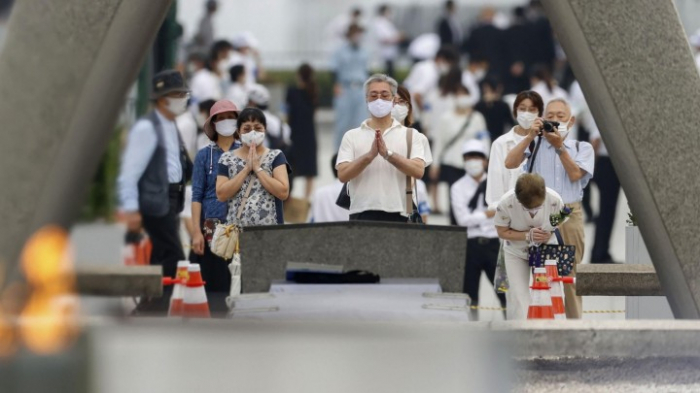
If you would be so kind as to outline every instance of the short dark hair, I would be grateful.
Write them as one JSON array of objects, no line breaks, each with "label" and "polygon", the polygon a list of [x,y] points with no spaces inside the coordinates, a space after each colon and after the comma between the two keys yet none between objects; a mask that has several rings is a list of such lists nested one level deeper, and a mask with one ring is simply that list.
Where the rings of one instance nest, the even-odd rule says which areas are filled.
[{"label": "short dark hair", "polygon": [[212,99],[208,99],[203,101],[198,104],[198,108],[200,112],[205,112],[208,116],[211,110],[211,109],[216,102],[216,101]]},{"label": "short dark hair", "polygon": [[230,79],[231,82],[234,83],[238,80],[241,75],[245,73],[245,69],[244,65],[238,64],[233,66],[229,69]]},{"label": "short dark hair", "polygon": [[334,154],[331,160],[331,165],[333,173],[336,179],[337,177],[338,179],[338,171],[336,168],[336,163],[338,155],[337,153],[335,154]]},{"label": "short dark hair", "polygon": [[455,5],[454,1],[452,0],[447,0],[444,5],[444,7],[446,10],[450,10],[454,9]]},{"label": "short dark hair", "polygon": [[387,4],[383,4],[378,7],[378,13],[379,15],[383,15],[388,11],[389,7]]},{"label": "short dark hair", "polygon": [[256,121],[262,124],[267,129],[266,118],[264,113],[258,108],[249,107],[242,110],[239,114],[237,121],[237,127],[239,131],[243,124],[250,121],[254,122]]},{"label": "short dark hair", "polygon": [[232,50],[233,46],[229,41],[225,40],[218,40],[212,45],[210,53],[210,58],[215,60],[218,59],[218,56],[222,51],[227,50]]},{"label": "short dark hair", "polygon": [[463,154],[463,159],[465,160],[473,158],[487,159],[486,155],[480,152],[468,152],[465,154]]},{"label": "short dark hair", "polygon": [[486,77],[481,81],[480,85],[482,89],[483,90],[485,86],[487,86],[493,90],[495,91],[503,87],[503,85],[499,78],[495,76],[491,75],[490,75]]},{"label": "short dark hair", "polygon": [[453,46],[449,45],[444,45],[440,47],[435,56],[435,59],[441,58],[451,63],[456,64],[459,60],[459,54],[457,50]]},{"label": "short dark hair", "polygon": [[544,110],[544,105],[542,97],[536,92],[531,90],[521,92],[517,95],[512,108],[513,112],[513,116],[517,118],[517,107],[526,99],[530,99],[533,103],[538,109],[538,116],[542,117]]}]

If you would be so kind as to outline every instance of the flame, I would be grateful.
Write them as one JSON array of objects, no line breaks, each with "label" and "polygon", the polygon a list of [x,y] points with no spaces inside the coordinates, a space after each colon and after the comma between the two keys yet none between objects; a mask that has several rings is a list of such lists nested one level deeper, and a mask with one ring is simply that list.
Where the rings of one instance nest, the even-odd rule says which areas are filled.
[{"label": "flame", "polygon": [[62,350],[72,342],[78,333],[76,319],[78,312],[78,304],[77,297],[73,296],[75,279],[72,269],[72,253],[70,248],[68,235],[63,229],[53,226],[47,226],[36,232],[27,242],[21,256],[21,265],[31,290],[29,298],[20,314],[19,333],[27,347],[36,353],[49,354]]}]

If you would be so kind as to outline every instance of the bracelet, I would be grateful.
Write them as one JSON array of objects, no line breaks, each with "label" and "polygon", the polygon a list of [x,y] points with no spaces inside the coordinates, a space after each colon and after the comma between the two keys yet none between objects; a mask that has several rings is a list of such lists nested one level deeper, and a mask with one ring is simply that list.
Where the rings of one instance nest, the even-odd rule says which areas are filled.
[{"label": "bracelet", "polygon": [[531,230],[527,232],[526,231],[525,237],[525,241],[529,243],[531,243],[531,232],[533,230]]},{"label": "bracelet", "polygon": [[256,174],[261,172],[262,170],[263,172],[263,168],[259,168],[253,172],[257,173]]}]

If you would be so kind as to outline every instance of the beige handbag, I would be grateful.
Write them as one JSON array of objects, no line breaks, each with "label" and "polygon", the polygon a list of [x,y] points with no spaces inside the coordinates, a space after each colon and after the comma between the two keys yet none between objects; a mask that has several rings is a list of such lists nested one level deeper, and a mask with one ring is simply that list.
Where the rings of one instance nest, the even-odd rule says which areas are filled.
[{"label": "beige handbag", "polygon": [[[212,253],[226,260],[232,259],[237,248],[238,248],[239,236],[242,228],[235,224],[223,224],[219,223],[216,227],[212,237],[210,248]],[[253,179],[249,183],[237,214],[238,220],[241,217],[245,206],[250,195],[253,184]]]}]

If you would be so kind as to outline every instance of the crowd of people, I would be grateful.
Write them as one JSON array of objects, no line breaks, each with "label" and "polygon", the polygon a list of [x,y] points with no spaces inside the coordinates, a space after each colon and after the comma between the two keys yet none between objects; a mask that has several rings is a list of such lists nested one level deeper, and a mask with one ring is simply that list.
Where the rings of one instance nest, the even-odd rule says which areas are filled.
[{"label": "crowd of people", "polygon": [[[227,292],[231,281],[224,261],[210,251],[209,242],[217,223],[232,223],[243,226],[284,224],[284,201],[289,198],[295,176],[305,178],[304,198],[311,201],[309,222],[360,220],[399,222],[428,222],[430,213],[439,213],[439,183],[448,185],[450,203],[445,209],[452,225],[467,227],[464,290],[478,306],[481,272],[494,283],[497,266],[508,272],[510,291],[498,296],[510,319],[521,319],[529,301],[527,247],[554,241],[548,217],[566,205],[574,212],[559,228],[565,244],[576,246],[576,264],[581,262],[584,249],[584,221],[594,219],[586,199],[589,181],[597,182],[602,194],[592,262],[612,262],[608,247],[620,185],[577,81],[573,80],[537,1],[514,10],[510,25],[506,27],[492,8],[482,10],[478,22],[468,30],[456,16],[456,4],[447,0],[444,15],[436,24],[434,49],[409,50],[414,63],[401,85],[392,75],[407,38],[392,23],[389,5],[380,6],[374,28],[380,38],[384,72],[371,75],[359,9],[354,9],[329,61],[333,84],[335,121],[332,168],[337,180],[316,188],[318,148],[315,119],[320,93],[311,65],[303,64],[296,70],[296,80],[283,96],[286,117],[270,111],[271,92],[259,82],[266,75],[254,36],[244,32],[230,41],[216,40],[210,24],[217,3],[210,0],[194,41],[189,46],[185,74],[172,70],[159,73],[153,78],[153,112],[137,122],[129,134],[119,180],[120,204],[132,232],[144,228],[154,242],[153,262],[164,266],[164,275],[174,275],[175,263],[185,257],[177,235],[181,218],[186,224],[191,241],[190,259],[201,264],[207,292]],[[580,319],[581,305],[571,286],[566,286],[567,316]],[[143,311],[160,306],[143,302]]]}]

